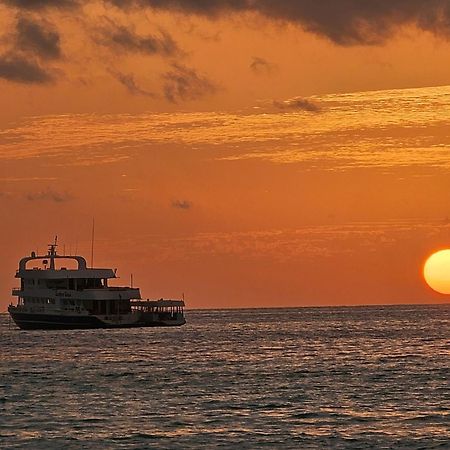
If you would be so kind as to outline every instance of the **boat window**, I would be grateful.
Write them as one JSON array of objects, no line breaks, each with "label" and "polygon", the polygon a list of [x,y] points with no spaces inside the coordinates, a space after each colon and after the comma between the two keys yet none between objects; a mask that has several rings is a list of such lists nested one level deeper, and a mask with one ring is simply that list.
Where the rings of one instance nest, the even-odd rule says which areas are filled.
[{"label": "boat window", "polygon": [[68,281],[67,279],[53,279],[51,280],[47,280],[47,288],[52,289],[67,289]]},{"label": "boat window", "polygon": [[101,278],[100,279],[91,278],[86,280],[86,288],[89,289],[96,289],[101,288],[103,287]]}]

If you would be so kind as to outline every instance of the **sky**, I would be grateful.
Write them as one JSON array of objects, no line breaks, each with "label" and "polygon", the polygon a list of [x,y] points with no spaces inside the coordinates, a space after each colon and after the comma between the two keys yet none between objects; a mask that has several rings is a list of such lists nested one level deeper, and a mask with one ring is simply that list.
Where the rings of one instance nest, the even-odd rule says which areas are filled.
[{"label": "sky", "polygon": [[447,303],[449,297],[430,290],[421,275],[426,257],[450,245],[450,64],[450,0],[399,0],[362,2],[358,0],[283,0],[123,0],[0,0],[0,250],[0,312],[9,305],[18,260],[32,251],[44,252],[57,234],[61,254],[80,253],[90,258],[92,221],[95,217],[95,266],[118,268],[118,284],[129,285],[131,273],[144,298],[179,298],[184,294],[189,308],[221,308],[422,303]]}]

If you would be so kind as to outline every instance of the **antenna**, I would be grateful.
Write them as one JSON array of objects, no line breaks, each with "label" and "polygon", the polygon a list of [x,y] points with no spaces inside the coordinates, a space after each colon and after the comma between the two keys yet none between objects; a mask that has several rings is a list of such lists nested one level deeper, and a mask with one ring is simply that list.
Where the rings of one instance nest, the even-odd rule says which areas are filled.
[{"label": "antenna", "polygon": [[95,224],[95,219],[93,216],[92,223],[92,227],[91,246],[91,268],[95,267],[94,266],[94,242]]},{"label": "antenna", "polygon": [[55,263],[54,259],[56,255],[57,239],[57,235],[55,235],[54,243],[49,245],[48,255],[50,259],[50,269],[53,270],[55,269]]}]

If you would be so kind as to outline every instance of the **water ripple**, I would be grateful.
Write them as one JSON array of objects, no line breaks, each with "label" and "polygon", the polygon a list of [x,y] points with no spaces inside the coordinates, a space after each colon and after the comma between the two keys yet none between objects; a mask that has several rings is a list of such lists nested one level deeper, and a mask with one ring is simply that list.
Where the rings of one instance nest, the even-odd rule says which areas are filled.
[{"label": "water ripple", "polygon": [[190,311],[186,327],[174,329],[51,331],[24,332],[8,326],[7,316],[0,316],[0,447],[5,448],[161,448],[359,448],[446,448],[450,440],[449,345],[450,305],[420,306],[209,311]]}]

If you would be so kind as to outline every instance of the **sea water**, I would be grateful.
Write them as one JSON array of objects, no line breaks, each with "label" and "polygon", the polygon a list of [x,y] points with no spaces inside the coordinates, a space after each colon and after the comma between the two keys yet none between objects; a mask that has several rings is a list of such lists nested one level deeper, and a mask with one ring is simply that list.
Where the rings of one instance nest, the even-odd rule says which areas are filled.
[{"label": "sea water", "polygon": [[8,316],[2,314],[0,322],[0,448],[48,449],[149,448],[183,449],[214,448],[378,448],[414,449],[450,447],[450,333],[450,305],[435,306],[407,306],[187,311],[187,325],[179,328],[159,328],[71,331],[21,331],[9,324]]}]

